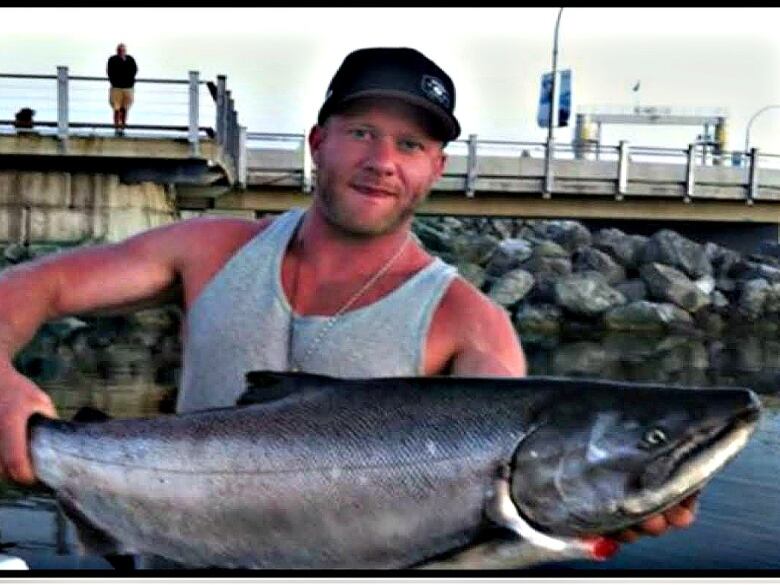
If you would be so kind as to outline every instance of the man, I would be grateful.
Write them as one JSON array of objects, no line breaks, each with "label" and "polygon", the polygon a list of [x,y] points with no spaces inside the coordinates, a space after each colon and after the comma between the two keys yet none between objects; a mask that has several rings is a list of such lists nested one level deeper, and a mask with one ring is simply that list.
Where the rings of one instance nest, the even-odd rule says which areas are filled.
[{"label": "man", "polygon": [[127,54],[125,45],[121,42],[116,49],[116,54],[109,58],[107,64],[107,74],[111,85],[109,99],[113,112],[113,120],[116,136],[123,136],[127,121],[127,114],[133,102],[135,78],[137,73],[137,66],[133,57]]},{"label": "man", "polygon": [[[12,367],[11,359],[45,320],[68,314],[177,299],[185,310],[183,373],[177,408],[180,412],[230,405],[243,389],[243,373],[252,369],[298,370],[342,376],[436,375],[525,376],[525,358],[507,313],[457,274],[453,268],[427,254],[409,234],[413,213],[445,169],[444,145],[458,136],[460,128],[454,115],[455,89],[450,77],[424,55],[411,49],[362,49],[348,55],[331,82],[317,122],[307,137],[318,172],[314,201],[308,210],[292,210],[273,220],[250,221],[222,218],[200,218],[154,229],[118,243],[81,249],[5,270],[0,285],[0,472],[24,484],[35,480],[26,449],[25,422],[33,412],[56,416],[49,397]],[[641,533],[660,534],[670,526],[686,526],[693,521],[692,499],[617,537],[630,542]]]}]

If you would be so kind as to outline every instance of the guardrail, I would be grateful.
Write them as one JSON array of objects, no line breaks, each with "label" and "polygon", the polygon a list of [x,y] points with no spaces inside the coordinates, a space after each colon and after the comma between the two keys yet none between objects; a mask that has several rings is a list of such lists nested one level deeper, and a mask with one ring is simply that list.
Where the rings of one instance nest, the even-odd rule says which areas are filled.
[{"label": "guardrail", "polygon": [[[200,156],[200,141],[205,138],[214,139],[234,171],[237,183],[244,184],[246,175],[244,137],[247,130],[238,124],[238,114],[224,75],[218,76],[216,82],[201,80],[199,72],[191,70],[186,79],[137,78],[135,88],[135,99],[127,118],[139,122],[126,125],[127,136],[162,138],[187,136],[192,156]],[[61,152],[67,153],[69,137],[83,135],[110,135],[112,130],[108,77],[99,76],[70,76],[68,67],[59,66],[55,75],[0,73],[0,133],[32,131],[54,135],[59,139]],[[31,124],[27,125],[15,119],[16,113],[24,107],[35,111]],[[200,120],[214,119],[215,127],[200,124]]]},{"label": "guardrail", "polygon": [[[605,145],[593,143],[577,144],[555,144],[551,152],[551,161],[577,161],[615,164],[615,196],[619,201],[628,191],[629,168],[636,163],[685,166],[685,202],[695,195],[697,180],[702,168],[743,168],[741,183],[745,189],[745,202],[751,205],[758,194],[760,169],[780,169],[780,155],[762,153],[754,147],[750,152],[731,151],[717,152],[710,143],[694,143],[685,148],[634,146],[622,140],[618,145]],[[274,175],[262,180],[270,184],[297,178],[304,193],[312,190],[313,170],[305,134],[248,132],[245,138],[249,151],[278,150],[298,152],[298,164],[294,166],[288,163],[263,166],[249,163],[248,175]],[[467,196],[474,196],[480,157],[490,157],[532,159],[545,159],[549,147],[547,143],[480,139],[474,133],[467,138],[453,141],[444,150],[451,156],[465,157],[464,190]]]}]

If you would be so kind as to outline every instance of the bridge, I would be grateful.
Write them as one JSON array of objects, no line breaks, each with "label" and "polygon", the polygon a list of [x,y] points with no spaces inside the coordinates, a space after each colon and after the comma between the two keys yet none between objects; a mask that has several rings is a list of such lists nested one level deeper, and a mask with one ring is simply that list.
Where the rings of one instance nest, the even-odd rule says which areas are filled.
[{"label": "bridge", "polygon": [[[70,75],[67,67],[58,67],[56,75],[0,74],[0,241],[64,241],[119,238],[138,230],[188,215],[214,213],[253,216],[309,204],[316,175],[304,134],[254,133],[239,124],[238,112],[225,76],[205,82],[195,70],[185,79],[137,79],[135,101],[124,137],[114,137],[107,97],[109,81],[104,77]],[[448,165],[420,213],[541,218],[701,222],[773,226],[775,236],[780,222],[780,156],[758,151],[713,152],[704,144],[691,144],[684,148],[650,148],[622,142],[616,145],[557,143],[552,150],[546,143],[492,140],[473,135],[447,145]],[[15,108],[34,108],[35,116],[27,127],[12,117]],[[551,156],[551,177],[545,177],[545,156]]]}]

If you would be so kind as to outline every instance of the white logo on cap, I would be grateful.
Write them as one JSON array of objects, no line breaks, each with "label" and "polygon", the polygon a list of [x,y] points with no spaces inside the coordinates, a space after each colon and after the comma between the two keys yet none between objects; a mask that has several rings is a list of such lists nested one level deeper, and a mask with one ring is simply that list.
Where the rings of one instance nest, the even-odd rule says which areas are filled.
[{"label": "white logo on cap", "polygon": [[435,77],[428,75],[423,75],[421,85],[422,90],[429,99],[442,105],[445,107],[449,107],[450,101],[450,96],[442,81]]}]

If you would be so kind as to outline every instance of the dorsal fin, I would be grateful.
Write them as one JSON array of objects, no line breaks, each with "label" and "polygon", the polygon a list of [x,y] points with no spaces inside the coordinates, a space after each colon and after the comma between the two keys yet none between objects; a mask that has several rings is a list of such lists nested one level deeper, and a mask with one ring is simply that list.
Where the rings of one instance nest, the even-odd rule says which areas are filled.
[{"label": "dorsal fin", "polygon": [[238,405],[256,404],[278,400],[301,391],[315,383],[322,384],[333,382],[335,378],[316,374],[284,372],[263,370],[248,372],[245,377],[247,386],[245,392],[241,394],[236,403]]},{"label": "dorsal fin", "polygon": [[104,422],[111,419],[111,417],[102,411],[98,409],[88,406],[84,406],[79,409],[72,418],[72,422]]}]

